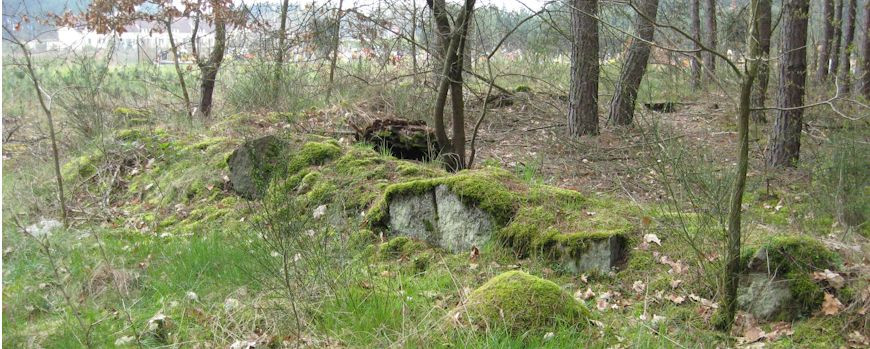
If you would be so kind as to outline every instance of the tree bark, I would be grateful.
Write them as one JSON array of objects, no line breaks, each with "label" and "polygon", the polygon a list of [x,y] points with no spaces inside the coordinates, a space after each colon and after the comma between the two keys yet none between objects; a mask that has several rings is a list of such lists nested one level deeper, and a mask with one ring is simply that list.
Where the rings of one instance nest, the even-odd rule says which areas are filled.
[{"label": "tree bark", "polygon": [[182,96],[185,107],[185,111],[189,118],[192,119],[193,115],[191,108],[192,106],[186,83],[182,69],[180,65],[177,47],[171,28],[171,18],[165,21],[168,38],[173,55],[174,66],[181,90],[182,90]]},{"label": "tree bark", "polygon": [[829,67],[828,75],[837,76],[840,63],[839,59],[840,57],[840,50],[842,35],[842,29],[841,27],[842,19],[843,1],[847,0],[835,0],[836,2],[834,12],[835,17],[833,25],[834,27],[834,38],[832,47],[829,55],[831,60]]},{"label": "tree bark", "polygon": [[826,81],[828,77],[828,70],[830,66],[831,53],[835,31],[834,24],[834,0],[823,0],[823,36],[820,45],[816,76],[819,81]]},{"label": "tree bark", "polygon": [[226,46],[226,21],[222,15],[216,15],[214,20],[215,32],[215,42],[210,53],[207,61],[203,62],[199,59],[196,47],[198,20],[191,36],[192,51],[202,74],[200,88],[201,97],[199,107],[199,112],[203,117],[208,118],[211,114],[213,102],[213,96],[216,79],[218,73],[224,57]]},{"label": "tree bark", "polygon": [[444,62],[447,56],[447,52],[450,38],[451,27],[446,8],[446,0],[433,0],[429,2],[432,11],[433,37],[434,50],[432,52],[433,62],[434,66],[433,69],[434,81],[440,81],[442,77],[440,74],[444,71]]},{"label": "tree bark", "polygon": [[866,99],[870,100],[870,1],[865,1],[863,10],[864,26],[863,33],[864,33],[862,45],[862,67],[861,88],[862,94]]},{"label": "tree bark", "polygon": [[328,102],[330,100],[333,88],[334,78],[334,74],[336,69],[338,52],[339,50],[341,29],[340,31],[342,16],[343,0],[339,0],[336,18],[336,28],[334,34],[334,40],[332,50],[332,54],[330,64],[328,85],[327,86],[326,101]]},{"label": "tree bark", "polygon": [[781,62],[779,66],[779,76],[777,106],[782,109],[778,110],[770,137],[768,153],[766,159],[767,164],[772,167],[794,167],[799,159],[803,109],[799,108],[803,105],[806,75],[806,46],[808,22],[808,0],[785,0],[783,5],[782,40],[780,47]]},{"label": "tree bark", "polygon": [[573,7],[571,11],[573,39],[571,62],[571,84],[569,96],[568,118],[567,123],[569,135],[573,137],[579,137],[585,135],[595,135],[599,133],[597,101],[598,97],[599,59],[598,23],[596,18],[598,11],[598,0],[573,0]]},{"label": "tree bark", "polygon": [[281,86],[281,82],[283,79],[283,69],[286,47],[286,35],[287,16],[289,9],[289,0],[283,0],[280,15],[280,23],[278,35],[278,41],[276,55],[274,77],[275,86],[274,90],[276,94],[280,94],[279,86]]},{"label": "tree bark", "polygon": [[842,33],[842,42],[840,50],[840,68],[837,75],[838,83],[838,93],[841,95],[849,95],[851,88],[851,54],[853,50],[853,43],[855,26],[856,8],[856,0],[844,0],[841,31]]},{"label": "tree bark", "polygon": [[[715,51],[717,47],[717,33],[716,4],[716,0],[705,0],[705,14],[704,23],[707,37],[706,42],[707,47]],[[713,75],[715,72],[715,55],[707,51],[704,55],[704,64],[709,72]]]},{"label": "tree bark", "polygon": [[[737,309],[737,294],[740,272],[742,200],[746,184],[746,177],[748,169],[748,152],[749,146],[748,135],[752,93],[755,79],[759,69],[759,61],[764,59],[760,49],[762,19],[765,6],[769,18],[769,0],[752,0],[750,6],[752,13],[750,19],[751,26],[747,44],[749,52],[746,70],[742,75],[742,79],[738,109],[738,141],[737,164],[735,171],[735,180],[730,199],[728,220],[726,265],[724,279],[725,290],[722,305],[722,313],[715,323],[716,327],[723,331],[730,332]],[[785,0],[789,1],[803,1],[807,4],[807,0]],[[768,1],[767,5],[760,4],[763,1]]]},{"label": "tree bark", "polygon": [[693,53],[693,59],[691,60],[692,82],[693,88],[697,90],[700,86],[701,82],[701,77],[702,63],[700,43],[702,42],[700,12],[700,0],[689,0],[690,4],[691,20],[691,27],[693,40],[693,49],[697,51]]},{"label": "tree bark", "polygon": [[[771,10],[771,0],[757,0],[757,11],[755,15],[757,23],[756,34],[758,50],[757,71],[751,97],[751,106],[754,108],[763,108],[766,101],[766,97],[769,81],[769,59],[771,32],[772,11]],[[764,110],[752,110],[751,115],[752,121],[759,123],[766,123],[767,121]]]},{"label": "tree bark", "polygon": [[643,0],[638,9],[641,12],[636,15],[635,24],[637,35],[640,39],[635,38],[632,43],[611,101],[609,120],[618,125],[629,125],[633,122],[633,118],[638,90],[646,69],[651,49],[649,42],[653,42],[655,30],[654,22],[656,18],[658,6],[658,0]]},{"label": "tree bark", "polygon": [[[464,169],[466,164],[465,153],[465,127],[463,90],[463,54],[467,37],[468,27],[472,17],[475,0],[466,0],[455,23],[454,29],[450,32],[448,44],[435,104],[433,119],[434,119],[436,137],[442,148],[449,151],[443,152],[448,170],[457,171]],[[450,92],[452,117],[452,140],[447,138],[444,114],[448,92]],[[438,15],[446,16],[446,11]]]}]

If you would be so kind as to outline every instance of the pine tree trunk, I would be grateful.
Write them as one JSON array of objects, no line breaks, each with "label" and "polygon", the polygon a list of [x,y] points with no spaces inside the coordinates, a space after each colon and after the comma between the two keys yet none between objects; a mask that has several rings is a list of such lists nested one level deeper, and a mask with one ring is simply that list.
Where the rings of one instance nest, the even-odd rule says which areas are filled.
[{"label": "pine tree trunk", "polygon": [[823,37],[820,45],[816,76],[819,81],[823,81],[827,80],[833,42],[832,43],[835,32],[834,23],[834,0],[823,0]]},{"label": "pine tree trunk", "polygon": [[780,51],[781,61],[779,65],[779,78],[777,102],[777,107],[785,109],[777,111],[768,147],[767,164],[772,167],[794,166],[799,159],[803,109],[788,109],[802,106],[805,91],[806,69],[806,46],[808,23],[808,0],[785,0],[783,7],[783,14]]},{"label": "pine tree trunk", "polygon": [[845,2],[843,6],[843,15],[841,31],[842,33],[842,42],[840,50],[840,66],[837,77],[838,81],[838,93],[844,96],[850,94],[851,80],[851,54],[853,50],[852,46],[854,37],[856,10],[856,0],[842,0]]},{"label": "pine tree trunk", "polygon": [[702,61],[699,42],[702,42],[700,14],[700,0],[689,0],[690,4],[691,26],[692,34],[694,41],[692,45],[694,50],[696,50],[691,61],[692,79],[693,88],[697,90],[700,86],[701,78],[701,67]]},{"label": "pine tree trunk", "polygon": [[[705,12],[704,23],[707,37],[706,40],[706,45],[712,50],[717,50],[717,35],[716,4],[716,0],[705,0]],[[704,65],[711,74],[715,74],[715,55],[707,51],[704,55]]]},{"label": "pine tree trunk", "polygon": [[831,61],[829,68],[828,75],[836,77],[837,75],[840,63],[839,59],[840,57],[840,50],[842,35],[842,29],[841,27],[842,19],[843,1],[847,0],[836,0],[835,10],[834,8],[835,16],[833,25],[834,27],[834,35],[833,44],[831,48],[831,53],[829,54]]},{"label": "pine tree trunk", "polygon": [[[771,0],[758,0],[757,3],[757,41],[759,55],[757,76],[752,91],[751,102],[752,108],[763,108],[765,105],[769,79],[769,74],[770,66],[768,61],[770,49],[771,29],[772,14],[771,7]],[[751,118],[754,122],[763,123],[767,123],[765,110],[755,110],[751,112]]]},{"label": "pine tree trunk", "polygon": [[864,25],[863,32],[864,34],[862,44],[862,67],[861,88],[862,94],[866,99],[870,100],[870,1],[865,1],[863,11]]},{"label": "pine tree trunk", "polygon": [[635,25],[637,35],[641,40],[634,39],[630,47],[628,56],[625,62],[611,102],[609,120],[618,125],[630,125],[633,121],[633,117],[638,90],[646,69],[651,49],[649,42],[653,42],[655,29],[654,22],[656,18],[658,6],[658,0],[643,0],[638,8],[641,13],[636,14]]},{"label": "pine tree trunk", "polygon": [[574,137],[579,137],[585,135],[596,135],[599,131],[597,98],[598,98],[599,58],[598,23],[595,17],[598,12],[598,0],[573,0],[573,7],[571,11],[573,41],[571,59],[571,85],[569,95],[568,117],[567,124],[569,134]]}]

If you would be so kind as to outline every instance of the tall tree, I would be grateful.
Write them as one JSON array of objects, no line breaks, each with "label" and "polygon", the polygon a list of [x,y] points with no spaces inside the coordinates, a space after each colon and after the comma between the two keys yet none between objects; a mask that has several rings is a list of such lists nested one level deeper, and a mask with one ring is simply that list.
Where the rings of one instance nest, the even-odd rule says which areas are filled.
[{"label": "tall tree", "polygon": [[[746,184],[746,177],[748,169],[748,154],[749,144],[748,135],[751,104],[751,95],[759,66],[758,62],[763,59],[760,49],[760,14],[757,9],[763,8],[758,0],[751,0],[750,30],[747,40],[749,55],[744,70],[741,75],[741,86],[738,107],[738,142],[737,165],[735,171],[735,179],[730,198],[726,243],[727,241],[726,266],[723,280],[725,288],[720,313],[715,320],[715,326],[729,333],[733,324],[737,308],[737,296],[738,286],[741,269],[740,261],[742,233],[741,234],[742,202]],[[808,0],[785,0],[788,1],[803,1],[808,4]]]},{"label": "tall tree", "polygon": [[632,124],[638,90],[646,69],[651,49],[650,43],[654,41],[655,23],[658,6],[658,0],[642,0],[640,6],[636,8],[637,14],[634,25],[637,36],[632,42],[611,101],[609,118],[615,125],[627,125]]},{"label": "tall tree", "polygon": [[213,8],[214,13],[213,22],[215,30],[214,44],[212,47],[207,59],[201,58],[198,49],[197,43],[198,39],[197,32],[201,18],[201,9],[198,10],[200,13],[195,16],[194,28],[190,39],[193,56],[195,61],[199,68],[202,75],[200,83],[200,96],[199,113],[206,118],[210,116],[212,110],[214,89],[219,71],[225,54],[227,37],[226,31],[227,21],[227,13],[220,7]]},{"label": "tall tree", "polygon": [[700,0],[689,0],[690,5],[691,27],[691,32],[693,40],[692,44],[695,51],[691,61],[692,83],[694,89],[698,89],[700,87],[701,77],[701,49],[699,43],[702,42],[700,12]]},{"label": "tall tree", "polygon": [[827,80],[835,31],[834,24],[834,0],[823,0],[823,35],[820,46],[816,76],[819,81],[823,81]]},{"label": "tall tree", "polygon": [[[704,24],[706,32],[706,46],[712,50],[716,50],[718,42],[717,37],[717,19],[716,0],[705,0],[705,9]],[[710,73],[715,73],[715,55],[710,52],[706,52],[704,56],[704,64]]]},{"label": "tall tree", "polygon": [[447,55],[447,51],[449,44],[449,38],[451,29],[450,20],[447,11],[445,0],[430,0],[428,3],[432,11],[432,19],[433,45],[432,54],[434,66],[433,69],[433,74],[436,82],[440,81],[443,68],[444,61]]},{"label": "tall tree", "polygon": [[861,83],[861,94],[870,101],[870,1],[865,1],[864,4],[863,13],[864,23],[862,47],[862,75],[860,79]]},{"label": "tall tree", "polygon": [[275,93],[280,93],[279,87],[283,78],[283,68],[286,49],[287,29],[287,20],[289,8],[289,0],[283,0],[280,11],[280,21],[278,33],[278,39],[276,51],[274,74],[275,85],[274,89]]},{"label": "tall tree", "polygon": [[571,78],[568,104],[568,116],[567,124],[569,134],[574,137],[579,137],[583,135],[595,135],[599,133],[598,110],[598,105],[599,51],[598,22],[596,18],[598,11],[598,0],[573,0],[571,11],[573,40],[571,58]]},{"label": "tall tree", "polygon": [[[464,100],[463,95],[463,55],[465,50],[469,24],[472,19],[475,0],[465,0],[453,27],[449,32],[449,39],[435,103],[434,114],[435,133],[438,142],[442,149],[441,154],[445,156],[446,164],[449,170],[456,171],[466,168]],[[447,138],[446,127],[444,117],[448,92],[450,96],[452,116],[451,120],[452,126],[452,139]],[[433,14],[441,18],[434,18],[438,22],[448,22],[446,10],[442,11],[433,9]]]},{"label": "tall tree", "polygon": [[777,105],[778,109],[770,136],[766,161],[771,167],[779,167],[794,166],[799,159],[803,109],[801,108],[804,97],[807,65],[806,50],[809,0],[785,0],[783,6],[783,15],[781,36],[779,74]]},{"label": "tall tree", "polygon": [[838,93],[842,95],[847,95],[850,91],[851,64],[850,60],[853,49],[853,45],[857,0],[841,0],[844,1],[841,27],[842,39],[840,50],[840,68],[837,75],[838,83]]},{"label": "tall tree", "polygon": [[752,111],[751,115],[754,122],[765,123],[767,120],[763,108],[765,104],[769,80],[769,72],[770,68],[769,61],[772,13],[771,8],[771,0],[757,0],[755,37],[757,38],[757,44],[759,57],[757,63],[757,72],[754,85],[752,90],[751,103],[752,107],[757,109]]},{"label": "tall tree", "polygon": [[831,62],[830,62],[828,74],[836,77],[837,75],[840,63],[840,50],[842,35],[842,29],[841,27],[842,19],[843,1],[847,0],[835,0],[836,2],[834,13],[835,17],[833,25],[834,27],[834,37],[833,44],[830,55]]},{"label": "tall tree", "polygon": [[335,30],[333,34],[333,38],[332,53],[330,63],[329,75],[327,88],[326,99],[327,103],[330,100],[332,92],[334,80],[334,76],[336,68],[339,49],[341,38],[341,28],[343,0],[339,0],[338,7],[336,13],[336,17]]}]

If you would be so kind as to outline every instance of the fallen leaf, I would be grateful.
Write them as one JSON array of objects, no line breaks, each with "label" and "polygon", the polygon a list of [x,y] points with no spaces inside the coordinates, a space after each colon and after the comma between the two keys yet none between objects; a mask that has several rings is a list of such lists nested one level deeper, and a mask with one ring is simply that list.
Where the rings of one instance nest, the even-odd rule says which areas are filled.
[{"label": "fallen leaf", "polygon": [[599,298],[596,303],[596,306],[599,311],[603,311],[607,309],[608,308],[608,304],[607,299],[601,298]]},{"label": "fallen leaf", "polygon": [[555,336],[554,332],[547,332],[543,337],[543,339],[545,342],[550,340],[554,338]]},{"label": "fallen leaf", "polygon": [[478,260],[480,255],[480,251],[476,246],[472,246],[472,247],[469,260],[471,261],[469,262],[474,262]]},{"label": "fallen leaf", "polygon": [[586,300],[591,298],[595,296],[595,293],[590,289],[592,288],[587,288],[585,292],[582,289],[575,292],[574,296],[579,299]]},{"label": "fallen leaf", "polygon": [[745,341],[745,343],[752,343],[758,341],[763,338],[767,335],[757,326],[752,326],[744,329],[743,334],[743,338]]},{"label": "fallen leaf", "polygon": [[829,293],[825,292],[824,299],[822,306],[822,313],[825,315],[837,315],[843,309],[843,305],[836,297]]},{"label": "fallen leaf", "polygon": [[326,205],[320,205],[314,210],[312,214],[313,218],[318,219],[324,215],[325,215],[326,211]]},{"label": "fallen leaf", "polygon": [[667,299],[674,303],[678,305],[683,303],[685,301],[685,297],[672,294],[667,295]]},{"label": "fallen leaf", "polygon": [[870,339],[863,335],[858,331],[857,330],[852,332],[848,335],[848,340],[850,344],[854,344],[855,346],[856,347],[865,346],[870,346]]},{"label": "fallen leaf", "polygon": [[670,283],[671,288],[674,289],[678,288],[683,281],[678,279],[676,280],[672,280]]},{"label": "fallen leaf", "polygon": [[845,284],[845,279],[840,274],[827,269],[823,270],[825,271],[819,272],[813,272],[813,279],[817,281],[826,281],[830,285],[836,289],[842,288]]},{"label": "fallen leaf", "polygon": [[642,281],[638,280],[633,283],[632,288],[633,289],[635,293],[640,294],[645,290],[646,286]]},{"label": "fallen leaf", "polygon": [[655,243],[660,246],[661,246],[661,242],[659,238],[658,238],[656,234],[650,234],[645,234],[643,240],[648,243]]}]

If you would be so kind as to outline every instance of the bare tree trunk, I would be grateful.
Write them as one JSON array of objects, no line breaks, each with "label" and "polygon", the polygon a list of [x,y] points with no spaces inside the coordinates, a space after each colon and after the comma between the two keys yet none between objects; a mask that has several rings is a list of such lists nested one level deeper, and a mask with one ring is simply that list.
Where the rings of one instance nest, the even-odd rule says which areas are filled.
[{"label": "bare tree trunk", "polygon": [[845,2],[843,6],[843,15],[841,31],[842,33],[842,45],[840,49],[840,68],[837,75],[838,83],[838,93],[842,95],[849,95],[851,88],[851,63],[850,59],[853,48],[853,43],[854,35],[857,0],[842,0]]},{"label": "bare tree trunk", "polygon": [[191,102],[184,76],[183,71],[180,65],[177,47],[172,31],[171,24],[171,19],[167,19],[165,23],[171,50],[173,54],[173,61],[180,87],[182,91],[182,95],[185,111],[190,119],[192,119],[193,115],[191,107]]},{"label": "bare tree trunk", "polygon": [[653,42],[655,30],[654,22],[656,18],[658,6],[658,0],[643,0],[637,10],[641,11],[635,17],[635,26],[637,34],[640,40],[634,39],[631,45],[611,102],[609,120],[617,125],[630,125],[633,121],[636,99],[639,87],[645,73],[651,49],[649,42]]},{"label": "bare tree trunk", "polygon": [[830,55],[831,63],[830,63],[828,75],[837,76],[840,63],[840,49],[842,37],[842,27],[841,29],[843,6],[843,0],[836,0],[835,13],[835,19],[833,24],[834,28],[834,40]]},{"label": "bare tree trunk", "polygon": [[413,79],[415,86],[418,82],[418,78],[417,74],[419,69],[418,70],[417,53],[416,37],[417,27],[417,9],[416,0],[413,0],[412,3],[411,29],[410,36],[413,42],[409,44],[410,48],[410,52],[412,60],[412,67]]},{"label": "bare tree trunk", "polygon": [[692,78],[692,87],[697,90],[700,86],[701,82],[701,60],[702,62],[700,47],[698,43],[702,42],[701,35],[700,4],[700,0],[689,0],[691,16],[691,27],[693,40],[693,49],[697,51],[693,53],[693,59],[691,60]]},{"label": "bare tree trunk", "polygon": [[194,28],[190,38],[193,53],[202,74],[200,88],[201,95],[200,97],[199,112],[203,117],[208,118],[211,114],[213,102],[213,96],[216,79],[218,73],[224,57],[226,46],[226,21],[221,15],[217,15],[214,20],[215,34],[215,42],[210,53],[207,61],[201,62],[197,49],[197,34],[199,21],[198,17],[194,24]]},{"label": "bare tree trunk", "polygon": [[[450,171],[458,171],[464,169],[466,164],[465,153],[465,129],[463,89],[463,54],[469,26],[473,12],[475,0],[466,0],[457,19],[456,24],[450,34],[448,45],[436,100],[433,118],[435,123],[435,131],[439,144],[445,149],[450,149],[449,153],[444,153],[447,167]],[[452,126],[453,140],[447,138],[444,120],[444,114],[448,90],[450,92],[452,111]],[[439,14],[446,17],[446,11]]]},{"label": "bare tree trunk", "polygon": [[51,102],[46,103],[44,95],[47,95],[42,88],[31,59],[31,53],[26,44],[18,40],[4,25],[4,31],[12,38],[12,42],[21,48],[25,61],[26,72],[31,79],[40,105],[46,117],[49,129],[49,138],[51,143],[54,166],[55,177],[58,190],[58,199],[60,207],[61,219],[65,227],[69,227],[65,197],[59,157],[59,152],[57,144],[52,112],[50,106]]},{"label": "bare tree trunk", "polygon": [[795,166],[799,158],[803,108],[799,108],[803,103],[805,90],[806,70],[806,46],[808,22],[808,0],[785,0],[783,8],[783,17],[780,49],[781,61],[779,65],[780,75],[778,87],[777,106],[782,109],[778,110],[770,137],[766,162],[770,167],[778,167]]},{"label": "bare tree trunk", "polygon": [[865,1],[863,10],[864,26],[863,32],[864,34],[862,44],[862,77],[860,78],[862,95],[867,99],[870,100],[870,1]]},{"label": "bare tree trunk", "polygon": [[819,50],[819,55],[816,76],[819,81],[826,81],[828,76],[828,71],[830,64],[831,54],[833,42],[833,38],[835,33],[834,22],[834,0],[823,0],[823,37],[821,41],[821,46]]},{"label": "bare tree trunk", "polygon": [[339,0],[336,18],[336,27],[334,35],[334,40],[331,60],[330,64],[329,77],[326,96],[327,103],[330,100],[332,92],[334,79],[334,75],[337,63],[337,58],[339,50],[340,40],[340,32],[341,23],[343,15],[342,14],[343,0]]},{"label": "bare tree trunk", "polygon": [[[705,26],[707,38],[706,43],[707,47],[715,51],[717,47],[717,37],[716,0],[705,0]],[[704,56],[704,64],[711,74],[715,74],[715,55],[707,51]]]},{"label": "bare tree trunk", "polygon": [[428,2],[432,10],[433,22],[433,39],[434,49],[432,53],[434,67],[433,68],[434,81],[440,81],[443,77],[439,75],[444,71],[444,62],[447,56],[447,52],[449,44],[451,27],[449,17],[447,13],[445,0],[433,0]]},{"label": "bare tree trunk", "polygon": [[[756,33],[759,58],[756,63],[758,66],[755,80],[755,84],[752,90],[751,105],[754,108],[763,108],[765,104],[768,87],[770,66],[769,61],[772,13],[771,8],[771,0],[757,0],[757,11],[755,15],[757,20],[757,29]],[[767,121],[764,110],[755,110],[751,112],[751,120],[758,123],[766,123]]]},{"label": "bare tree trunk", "polygon": [[[749,51],[747,66],[742,78],[738,110],[738,141],[737,164],[735,171],[735,180],[730,199],[728,220],[726,266],[724,277],[725,290],[722,305],[721,314],[715,323],[716,327],[727,332],[731,330],[737,308],[737,294],[740,272],[742,200],[746,184],[746,177],[748,169],[748,154],[749,144],[748,137],[751,102],[751,96],[754,84],[754,80],[759,69],[758,61],[764,59],[759,45],[762,41],[760,28],[762,12],[766,11],[769,18],[770,2],[766,5],[760,4],[760,0],[752,0],[750,6],[752,13],[750,19],[751,26],[747,44]],[[785,0],[789,1],[802,1],[806,4],[808,0]],[[767,10],[761,9],[767,6]]]},{"label": "bare tree trunk", "polygon": [[595,17],[598,13],[598,0],[573,0],[573,8],[571,8],[573,41],[571,60],[571,86],[569,94],[568,119],[567,123],[569,135],[573,137],[579,137],[585,135],[595,135],[599,134],[598,110],[597,101],[598,97],[599,59],[598,23]]},{"label": "bare tree trunk", "polygon": [[289,0],[283,0],[280,15],[280,23],[278,35],[278,40],[275,63],[274,79],[275,85],[274,92],[280,95],[280,91],[277,87],[281,86],[281,82],[283,79],[283,69],[286,47],[286,35],[287,16],[289,9]]}]

